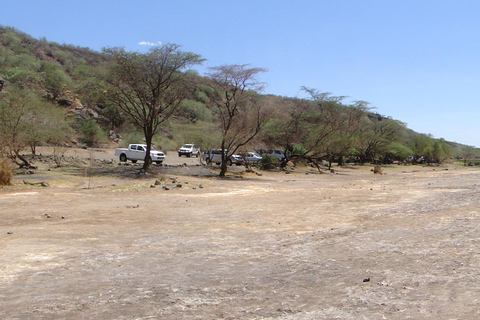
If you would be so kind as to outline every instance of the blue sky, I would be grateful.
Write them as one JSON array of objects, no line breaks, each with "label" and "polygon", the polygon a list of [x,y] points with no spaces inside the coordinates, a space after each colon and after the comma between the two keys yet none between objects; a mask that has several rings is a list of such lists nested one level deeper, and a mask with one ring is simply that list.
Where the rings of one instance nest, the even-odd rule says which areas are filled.
[{"label": "blue sky", "polygon": [[250,0],[177,0],[173,1],[151,0],[124,1],[88,0],[79,1],[59,0],[17,0],[3,2],[0,7],[0,25],[13,27],[36,38],[44,37],[50,41],[86,47],[99,51],[103,47],[120,46],[132,51],[147,51],[149,46],[138,43],[175,43],[206,58],[205,68],[226,64],[246,64],[269,69],[260,79],[268,84],[264,93],[293,97],[306,97],[299,87],[304,86],[352,99],[368,101],[375,111],[406,123],[408,127],[418,132],[431,134],[435,137],[479,147],[480,91],[480,1],[472,0],[447,1],[443,0]]}]

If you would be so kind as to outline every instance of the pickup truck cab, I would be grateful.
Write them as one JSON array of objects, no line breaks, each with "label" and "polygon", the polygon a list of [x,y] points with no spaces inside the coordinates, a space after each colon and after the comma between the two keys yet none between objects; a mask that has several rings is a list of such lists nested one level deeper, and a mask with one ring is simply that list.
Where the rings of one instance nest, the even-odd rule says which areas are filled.
[{"label": "pickup truck cab", "polygon": [[185,144],[179,149],[178,150],[178,155],[180,158],[183,154],[184,155],[187,157],[189,157],[194,156],[199,157],[200,153],[200,148],[198,148],[193,144]]},{"label": "pickup truck cab", "polygon": [[[128,148],[117,148],[115,151],[115,155],[118,156],[120,161],[123,162],[130,160],[135,163],[139,160],[144,161],[146,155],[147,145],[143,144],[130,144]],[[153,162],[160,164],[164,161],[165,155],[163,152],[155,150],[152,146],[150,152],[150,157]]]}]

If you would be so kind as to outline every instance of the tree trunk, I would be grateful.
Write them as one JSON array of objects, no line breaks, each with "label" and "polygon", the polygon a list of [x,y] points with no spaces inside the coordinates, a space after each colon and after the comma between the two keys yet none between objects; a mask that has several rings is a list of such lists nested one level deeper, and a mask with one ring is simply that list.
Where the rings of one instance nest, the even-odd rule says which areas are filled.
[{"label": "tree trunk", "polygon": [[146,173],[147,172],[151,163],[152,163],[150,153],[151,148],[152,144],[153,135],[153,131],[147,129],[144,131],[147,148],[144,160],[143,169]]},{"label": "tree trunk", "polygon": [[30,146],[31,151],[33,156],[37,155],[36,154],[36,143],[32,143]]},{"label": "tree trunk", "polygon": [[221,170],[219,176],[221,177],[225,177],[226,173],[228,169],[227,163],[226,159],[225,161],[222,160],[221,166]]},{"label": "tree trunk", "polygon": [[225,177],[226,173],[228,169],[227,160],[227,154],[228,153],[224,152],[224,145],[222,142],[222,147],[221,164],[221,168],[219,176],[221,177]]},{"label": "tree trunk", "polygon": [[15,157],[22,161],[22,163],[16,163],[21,167],[30,167],[30,164],[28,160],[20,154],[21,153],[16,152]]}]

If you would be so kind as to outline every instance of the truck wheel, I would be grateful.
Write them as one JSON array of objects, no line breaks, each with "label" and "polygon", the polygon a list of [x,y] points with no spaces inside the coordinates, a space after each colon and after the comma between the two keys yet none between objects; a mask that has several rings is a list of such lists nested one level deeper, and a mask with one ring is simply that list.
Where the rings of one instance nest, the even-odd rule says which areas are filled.
[{"label": "truck wheel", "polygon": [[233,162],[232,164],[232,160],[228,159],[230,160],[227,160],[227,164],[228,166],[232,166]]},{"label": "truck wheel", "polygon": [[196,155],[197,159],[199,157],[199,153],[197,153]]},{"label": "truck wheel", "polygon": [[185,157],[189,157],[187,158],[191,157],[191,153],[189,153],[185,155],[187,156]]},{"label": "truck wheel", "polygon": [[119,159],[120,159],[121,162],[126,162],[127,160],[127,158],[125,154],[121,154]]},{"label": "truck wheel", "polygon": [[182,154],[178,153],[178,156],[181,157],[181,155]]},{"label": "truck wheel", "polygon": [[206,162],[208,165],[211,164],[211,160],[212,159],[208,158],[207,157]]}]

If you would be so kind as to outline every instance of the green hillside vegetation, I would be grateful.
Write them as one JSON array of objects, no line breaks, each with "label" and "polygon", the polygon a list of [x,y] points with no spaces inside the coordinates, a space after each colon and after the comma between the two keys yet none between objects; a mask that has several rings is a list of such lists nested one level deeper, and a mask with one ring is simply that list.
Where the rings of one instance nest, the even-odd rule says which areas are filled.
[{"label": "green hillside vegetation", "polygon": [[[148,87],[147,73],[158,64],[167,47],[158,47],[145,54],[123,51],[117,48],[108,48],[101,53],[89,49],[37,39],[11,27],[0,27],[0,157],[9,158],[20,166],[29,166],[28,160],[22,156],[27,148],[35,155],[37,146],[83,146],[116,147],[148,140],[145,129],[124,109],[133,104],[148,109],[148,103],[157,103],[154,116],[163,118],[152,132],[152,144],[166,151],[174,150],[184,143],[195,143],[204,149],[230,145],[232,152],[274,148],[284,150],[292,161],[307,160],[317,164],[354,162],[358,163],[404,161],[440,163],[453,157],[470,162],[480,154],[478,149],[412,131],[403,122],[375,113],[364,100],[345,104],[345,97],[338,97],[310,88],[302,88],[311,98],[303,99],[261,94],[260,87],[252,85],[258,72],[265,71],[245,66],[222,66],[203,76],[187,68],[201,62],[202,58],[192,53],[186,53],[174,46],[176,56],[192,60],[172,72],[175,85],[165,86],[163,95],[155,95],[155,89]],[[139,70],[134,80],[121,72],[122,64],[126,60]],[[137,89],[152,93],[151,99],[161,99],[155,102],[134,95]],[[119,94],[129,85],[129,100],[122,106]],[[245,76],[244,86],[235,86],[236,76]],[[252,130],[253,121],[258,121]]]}]

